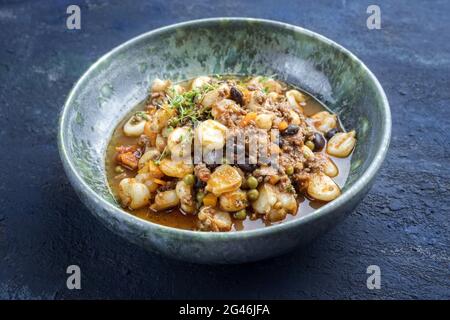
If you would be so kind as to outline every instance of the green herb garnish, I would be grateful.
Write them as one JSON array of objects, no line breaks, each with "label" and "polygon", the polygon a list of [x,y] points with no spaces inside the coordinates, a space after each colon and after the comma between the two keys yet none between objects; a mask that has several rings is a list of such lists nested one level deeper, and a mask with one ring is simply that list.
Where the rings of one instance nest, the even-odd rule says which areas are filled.
[{"label": "green herb garnish", "polygon": [[158,166],[160,165],[160,161],[167,156],[169,152],[167,144],[164,149],[163,150],[163,151],[158,158],[159,159],[154,160],[154,164]]},{"label": "green herb garnish", "polygon": [[134,116],[137,118],[143,119],[144,120],[149,121],[150,119],[149,115],[143,111],[137,111]]},{"label": "green herb garnish", "polygon": [[177,111],[177,115],[169,121],[169,125],[174,127],[180,125],[190,124],[194,124],[198,122],[206,119],[210,117],[210,108],[205,108],[200,104],[202,99],[205,94],[217,88],[217,84],[211,84],[207,83],[200,88],[193,89],[182,94],[178,94],[173,91],[171,96],[168,97],[169,106]]}]

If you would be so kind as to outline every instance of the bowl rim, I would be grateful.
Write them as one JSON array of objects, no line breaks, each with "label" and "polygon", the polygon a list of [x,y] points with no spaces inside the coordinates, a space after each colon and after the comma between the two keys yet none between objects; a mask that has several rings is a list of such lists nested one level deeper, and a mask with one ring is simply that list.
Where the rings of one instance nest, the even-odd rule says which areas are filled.
[{"label": "bowl rim", "polygon": [[[256,237],[261,235],[282,233],[290,229],[294,229],[301,225],[318,219],[345,205],[351,199],[361,192],[372,181],[382,164],[388,150],[391,136],[391,114],[388,100],[384,91],[378,80],[368,67],[350,51],[332,40],[317,33],[304,28],[283,22],[265,19],[242,17],[217,17],[211,18],[191,20],[162,27],[141,34],[117,46],[102,56],[89,67],[77,81],[70,91],[67,97],[60,114],[58,133],[58,145],[60,156],[71,183],[76,183],[84,189],[90,198],[94,198],[107,209],[108,214],[112,214],[122,223],[126,222],[148,230],[152,229],[161,233],[172,234],[172,236],[197,238],[199,240],[207,239],[220,240],[226,240]],[[162,225],[139,218],[105,200],[90,187],[82,178],[68,155],[64,141],[64,127],[67,120],[67,111],[72,104],[76,93],[92,72],[104,61],[137,42],[149,37],[182,27],[199,26],[224,22],[248,22],[259,23],[300,33],[315,38],[324,43],[333,47],[346,55],[361,66],[375,85],[382,102],[381,110],[384,115],[382,126],[383,130],[379,147],[375,154],[372,162],[359,179],[339,197],[307,215],[267,227],[248,230],[223,232],[206,232],[180,229]],[[74,177],[77,181],[71,181],[70,176]]]}]

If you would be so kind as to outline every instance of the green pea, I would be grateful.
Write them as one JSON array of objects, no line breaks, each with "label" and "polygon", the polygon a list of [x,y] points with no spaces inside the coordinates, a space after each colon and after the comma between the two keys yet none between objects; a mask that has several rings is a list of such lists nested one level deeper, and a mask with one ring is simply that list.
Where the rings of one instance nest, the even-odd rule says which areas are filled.
[{"label": "green pea", "polygon": [[248,188],[252,189],[256,189],[258,185],[258,181],[255,177],[251,176],[250,175],[247,179],[247,184]]},{"label": "green pea", "polygon": [[289,176],[293,174],[294,172],[294,167],[292,166],[288,166],[285,171],[288,176],[289,174]]},{"label": "green pea", "polygon": [[249,200],[254,201],[258,199],[259,195],[259,194],[258,190],[254,189],[247,191],[247,196]]},{"label": "green pea", "polygon": [[188,175],[184,176],[183,180],[186,185],[190,185],[189,186],[194,184],[195,182],[195,176],[192,174],[186,174]]},{"label": "green pea", "polygon": [[245,220],[247,215],[247,213],[245,209],[243,209],[239,211],[234,213],[234,215],[233,215],[235,219],[240,220]]},{"label": "green pea", "polygon": [[202,203],[203,201],[203,197],[204,199],[205,195],[203,192],[199,191],[196,196],[197,201],[198,203]]},{"label": "green pea", "polygon": [[311,141],[307,141],[305,144],[307,147],[313,151],[315,148],[315,146],[313,142]]},{"label": "green pea", "polygon": [[124,172],[124,168],[121,166],[116,166],[115,168],[115,172],[118,173],[123,173]]}]

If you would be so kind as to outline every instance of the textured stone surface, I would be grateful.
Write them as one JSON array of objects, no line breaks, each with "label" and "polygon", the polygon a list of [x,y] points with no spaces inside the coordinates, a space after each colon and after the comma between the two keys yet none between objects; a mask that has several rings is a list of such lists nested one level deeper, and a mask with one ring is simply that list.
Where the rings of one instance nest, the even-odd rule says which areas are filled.
[{"label": "textured stone surface", "polygon": [[[2,149],[0,173],[0,298],[384,298],[450,298],[449,214],[450,210],[450,105],[450,23],[447,17],[449,2],[378,1],[382,11],[382,30],[370,31],[365,26],[369,1],[315,1],[307,4],[279,1],[228,1],[211,6],[204,1],[155,1],[143,4],[114,1],[88,1],[80,3],[82,11],[82,31],[65,30],[65,7],[78,1],[36,2],[2,2],[0,9],[0,138]],[[360,57],[379,78],[389,98],[393,115],[393,135],[390,152],[372,190],[361,204],[344,222],[309,246],[278,258],[253,264],[230,266],[208,266],[192,265],[159,257],[134,246],[108,231],[90,215],[76,197],[63,172],[56,147],[56,133],[58,113],[71,86],[95,59],[127,39],[156,27],[201,17],[237,15],[274,19],[299,25],[320,33],[342,44]],[[65,268],[71,264],[78,264],[82,271],[82,291],[67,291]],[[382,290],[366,289],[366,267],[372,264],[380,265],[382,274]]]}]

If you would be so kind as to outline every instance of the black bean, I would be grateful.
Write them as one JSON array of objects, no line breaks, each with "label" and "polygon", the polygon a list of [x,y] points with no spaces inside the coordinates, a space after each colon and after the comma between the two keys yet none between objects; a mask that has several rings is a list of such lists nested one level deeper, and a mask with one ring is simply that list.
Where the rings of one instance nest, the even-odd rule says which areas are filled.
[{"label": "black bean", "polygon": [[235,87],[233,85],[230,90],[230,98],[240,105],[242,106],[243,104],[243,95],[241,91]]},{"label": "black bean", "polygon": [[214,163],[210,164],[206,164],[207,167],[211,172],[215,170],[220,164]]},{"label": "black bean", "polygon": [[321,133],[315,132],[313,136],[313,140],[312,141],[314,144],[314,152],[320,151],[324,148],[325,144],[325,140]]},{"label": "black bean", "polygon": [[299,126],[297,125],[292,125],[292,124],[288,126],[282,133],[282,135],[293,135],[297,134],[299,130]]},{"label": "black bean", "polygon": [[142,153],[141,149],[139,149],[135,151],[134,154],[136,157],[136,158],[140,159],[142,157]]},{"label": "black bean", "polygon": [[257,165],[255,164],[237,164],[238,167],[245,172],[253,172],[257,167]]},{"label": "black bean", "polygon": [[206,183],[197,178],[195,182],[194,187],[196,190],[204,188],[206,185]]},{"label": "black bean", "polygon": [[339,132],[339,129],[338,128],[334,128],[330,130],[325,134],[325,138],[328,140],[332,138],[335,134]]}]

